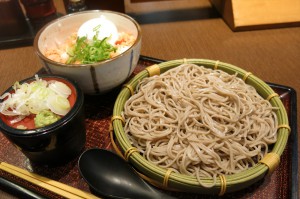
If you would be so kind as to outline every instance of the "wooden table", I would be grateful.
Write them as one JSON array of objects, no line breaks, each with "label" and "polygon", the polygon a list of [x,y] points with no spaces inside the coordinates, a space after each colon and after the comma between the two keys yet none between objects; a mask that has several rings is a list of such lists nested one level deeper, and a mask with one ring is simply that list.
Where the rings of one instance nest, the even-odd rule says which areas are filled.
[{"label": "wooden table", "polygon": [[[128,0],[125,3],[125,12],[133,17],[140,23],[142,30],[142,45],[141,54],[143,55],[166,60],[185,58],[203,58],[217,60],[233,64],[251,72],[265,81],[292,87],[298,92],[300,92],[300,27],[249,31],[239,32],[234,32],[230,29],[211,5],[208,0],[185,0],[154,2],[132,3]],[[27,46],[0,50],[0,91],[1,93],[16,81],[33,75],[42,67],[36,55],[32,46]],[[65,13],[62,1],[56,0],[55,2],[59,13]],[[2,191],[0,197],[12,198],[13,197]],[[298,109],[297,115],[299,116],[300,99],[297,103]],[[300,122],[300,117],[298,117],[298,125]]]}]

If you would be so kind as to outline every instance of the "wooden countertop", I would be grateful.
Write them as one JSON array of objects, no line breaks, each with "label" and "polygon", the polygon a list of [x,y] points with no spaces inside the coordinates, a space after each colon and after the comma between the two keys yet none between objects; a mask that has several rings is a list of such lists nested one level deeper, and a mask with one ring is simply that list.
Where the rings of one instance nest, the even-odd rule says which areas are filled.
[{"label": "wooden countertop", "polygon": [[[185,58],[201,58],[217,60],[233,64],[251,72],[265,81],[292,87],[299,93],[300,89],[300,27],[261,30],[238,32],[233,32],[226,24],[220,16],[207,0],[184,0],[155,2],[133,3],[127,0],[125,2],[125,12],[133,17],[140,23],[142,30],[142,45],[141,54],[143,55],[166,60]],[[32,46],[27,46],[0,50],[0,91],[1,93],[16,81],[33,75],[42,67],[36,55]],[[55,1],[59,13],[65,13],[62,1],[56,0]],[[300,108],[300,99],[297,103],[298,109],[298,125],[300,120],[299,114]]]}]

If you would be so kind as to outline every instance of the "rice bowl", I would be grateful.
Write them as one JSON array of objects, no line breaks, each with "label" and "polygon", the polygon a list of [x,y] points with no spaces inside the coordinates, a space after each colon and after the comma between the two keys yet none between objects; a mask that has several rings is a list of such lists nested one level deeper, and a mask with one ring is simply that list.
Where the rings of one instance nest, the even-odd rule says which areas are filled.
[{"label": "rice bowl", "polygon": [[[40,59],[47,73],[62,75],[66,76],[78,82],[85,94],[103,94],[115,88],[121,84],[131,75],[135,68],[139,59],[141,44],[141,30],[139,24],[131,17],[125,14],[111,11],[101,10],[90,10],[67,15],[59,18],[45,25],[37,34],[34,40],[34,46],[36,53]],[[130,46],[119,53],[116,51],[117,54],[105,59],[91,63],[86,62],[82,63],[62,63],[58,60],[54,60],[50,57],[45,55],[47,51],[53,51],[53,49],[61,50],[59,48],[64,46],[70,38],[84,23],[90,20],[101,17],[103,16],[114,24],[120,33],[124,32],[130,35],[134,38],[134,42],[131,42]],[[61,53],[54,52],[56,58],[58,53],[61,58]],[[62,54],[67,53],[63,50]]]}]

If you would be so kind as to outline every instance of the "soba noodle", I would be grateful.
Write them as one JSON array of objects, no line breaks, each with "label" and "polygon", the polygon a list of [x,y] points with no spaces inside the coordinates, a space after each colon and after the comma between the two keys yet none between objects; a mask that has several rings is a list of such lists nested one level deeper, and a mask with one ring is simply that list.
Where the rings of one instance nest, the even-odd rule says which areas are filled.
[{"label": "soba noodle", "polygon": [[[276,142],[277,120],[274,109],[268,101],[263,99],[252,86],[245,84],[241,79],[220,70],[214,70],[191,64],[184,64],[168,71],[159,76],[155,76],[143,79],[137,87],[136,93],[126,102],[124,110],[125,123],[125,131],[133,145],[140,151],[147,160],[163,168],[171,168],[180,173],[196,177],[201,185],[207,187],[214,186],[217,176],[221,174],[233,174],[243,171],[257,163],[268,151],[268,145]],[[204,178],[210,178],[214,180],[212,184],[205,184],[200,180]]]}]

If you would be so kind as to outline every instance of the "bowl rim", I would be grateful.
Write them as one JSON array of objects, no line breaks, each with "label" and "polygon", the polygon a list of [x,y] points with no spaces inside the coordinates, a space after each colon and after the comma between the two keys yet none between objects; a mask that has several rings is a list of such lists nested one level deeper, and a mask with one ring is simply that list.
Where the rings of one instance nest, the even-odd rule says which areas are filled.
[{"label": "bowl rim", "polygon": [[[73,86],[75,91],[76,91],[76,99],[73,106],[67,114],[57,121],[49,125],[40,128],[32,129],[20,129],[14,128],[5,123],[1,118],[0,121],[0,131],[4,134],[6,134],[10,136],[19,137],[26,137],[41,136],[44,134],[50,134],[54,132],[61,127],[68,123],[71,119],[75,117],[79,111],[81,106],[83,106],[84,100],[84,96],[82,91],[79,86],[75,81],[71,79],[61,75],[44,74],[40,74],[37,76],[41,79],[46,78],[50,78],[61,79],[68,82]],[[35,79],[35,75],[31,77],[27,78],[20,81],[18,82],[21,84]],[[2,93],[2,95],[7,92],[8,92],[12,91],[13,87],[9,87],[7,90]]]},{"label": "bowl rim", "polygon": [[[60,67],[75,68],[85,68],[91,66],[96,67],[100,67],[104,65],[105,63],[114,61],[120,57],[125,56],[125,54],[129,54],[131,49],[135,47],[140,43],[142,36],[141,31],[142,33],[141,28],[137,21],[130,16],[126,14],[119,12],[108,10],[87,10],[89,11],[84,11],[68,14],[58,18],[44,25],[37,33],[35,37],[33,42],[33,46],[37,55],[43,60]],[[41,35],[47,27],[56,23],[63,19],[69,18],[73,16],[82,15],[86,14],[89,13],[100,13],[98,14],[104,13],[108,13],[118,15],[127,19],[133,23],[136,28],[137,32],[137,37],[134,43],[127,50],[120,54],[112,58],[98,62],[89,64],[66,64],[54,61],[46,57],[40,50],[38,45],[40,38]]]}]

